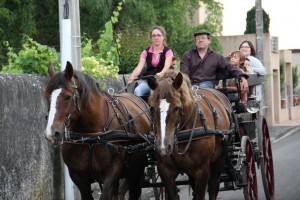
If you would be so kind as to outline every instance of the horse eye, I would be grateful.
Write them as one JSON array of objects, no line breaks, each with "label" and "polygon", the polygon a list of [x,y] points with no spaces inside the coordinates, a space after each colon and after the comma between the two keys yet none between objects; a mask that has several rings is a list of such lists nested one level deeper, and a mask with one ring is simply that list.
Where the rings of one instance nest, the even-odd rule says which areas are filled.
[{"label": "horse eye", "polygon": [[71,99],[71,96],[67,95],[64,97],[64,101],[67,101]]},{"label": "horse eye", "polygon": [[174,111],[176,111],[176,112],[180,109],[179,105],[178,107],[174,107]]}]

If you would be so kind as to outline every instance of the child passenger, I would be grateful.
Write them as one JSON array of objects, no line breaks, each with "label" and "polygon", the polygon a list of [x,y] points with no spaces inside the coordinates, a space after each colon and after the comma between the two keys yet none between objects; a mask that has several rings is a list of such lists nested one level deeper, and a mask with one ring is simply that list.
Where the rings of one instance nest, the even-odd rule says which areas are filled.
[{"label": "child passenger", "polygon": [[249,58],[245,58],[243,70],[248,74],[252,73],[251,72],[251,69],[250,62]]},{"label": "child passenger", "polygon": [[[230,63],[234,66],[238,68],[244,72],[244,63],[246,59],[246,58],[242,52],[240,51],[235,51],[231,53],[230,58]],[[230,79],[227,84],[228,88],[233,90],[237,90],[236,82],[235,79]],[[248,91],[245,91],[241,93],[241,97],[240,102],[242,104],[246,104],[247,102]]]}]

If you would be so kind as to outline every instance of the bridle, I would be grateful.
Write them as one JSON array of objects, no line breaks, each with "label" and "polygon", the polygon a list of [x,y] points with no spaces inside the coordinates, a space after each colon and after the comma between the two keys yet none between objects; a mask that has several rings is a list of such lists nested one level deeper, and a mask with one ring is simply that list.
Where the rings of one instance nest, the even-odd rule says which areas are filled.
[{"label": "bridle", "polygon": [[80,104],[78,103],[79,95],[78,88],[74,80],[72,82],[71,88],[75,89],[74,90],[73,97],[72,96],[73,101],[72,102],[66,119],[64,123],[65,136],[62,141],[63,144],[64,140],[69,138],[70,122],[76,106],[77,106],[78,111],[80,112],[81,110]]}]

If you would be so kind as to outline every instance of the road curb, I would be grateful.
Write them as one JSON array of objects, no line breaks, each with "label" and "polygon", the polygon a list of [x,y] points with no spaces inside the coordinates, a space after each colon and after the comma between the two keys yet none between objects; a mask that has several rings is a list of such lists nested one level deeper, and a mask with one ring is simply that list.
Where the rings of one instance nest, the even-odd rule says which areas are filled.
[{"label": "road curb", "polygon": [[294,127],[293,127],[289,129],[288,130],[283,132],[279,134],[275,137],[273,137],[273,139],[272,143],[275,143],[279,141],[280,140],[284,139],[284,138],[289,136],[295,133],[300,130],[300,126],[296,126]]}]

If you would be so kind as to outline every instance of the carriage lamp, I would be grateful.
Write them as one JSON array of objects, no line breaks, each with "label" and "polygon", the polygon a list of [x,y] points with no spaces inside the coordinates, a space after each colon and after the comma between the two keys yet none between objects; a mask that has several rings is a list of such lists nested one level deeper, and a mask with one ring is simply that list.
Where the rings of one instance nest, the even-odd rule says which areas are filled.
[{"label": "carriage lamp", "polygon": [[246,108],[249,113],[255,113],[259,111],[260,107],[260,105],[258,101],[254,100],[251,100],[247,102]]}]

